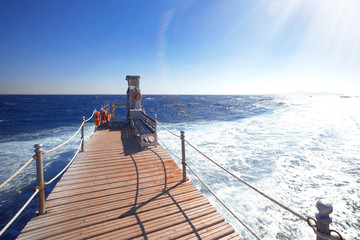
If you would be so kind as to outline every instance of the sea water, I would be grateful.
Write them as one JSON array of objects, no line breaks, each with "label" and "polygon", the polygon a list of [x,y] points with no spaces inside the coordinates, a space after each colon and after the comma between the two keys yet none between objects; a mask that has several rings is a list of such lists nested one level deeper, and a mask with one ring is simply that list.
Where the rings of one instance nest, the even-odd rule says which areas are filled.
[{"label": "sea water", "polygon": [[[331,215],[333,221],[331,228],[339,232],[348,239],[360,239],[360,120],[360,97],[343,98],[336,95],[324,96],[207,96],[145,95],[141,101],[150,116],[157,115],[159,121],[167,128],[177,134],[181,131],[185,131],[185,139],[197,147],[205,154],[255,187],[304,216],[315,217],[317,200],[323,199],[333,204],[334,211]],[[4,181],[33,155],[33,144],[42,143],[44,151],[50,149],[71,137],[80,126],[82,116],[89,117],[94,109],[108,101],[125,102],[125,95],[102,95],[98,96],[78,95],[1,95],[0,100],[0,184]],[[316,239],[313,231],[305,222],[274,204],[221,170],[186,144],[186,154],[187,162],[229,208],[262,239]],[[0,190],[0,229],[4,226],[33,193],[36,183],[35,162],[32,162],[21,174]],[[63,168],[75,153],[79,143],[80,135],[59,150],[44,156],[44,170],[45,180],[49,180]],[[218,203],[208,190],[189,172],[189,177],[210,201],[246,240],[255,238]],[[4,240],[16,237],[29,220],[33,217],[37,207],[37,201],[33,200],[27,209],[20,216],[3,236]],[[158,126],[159,137],[170,150],[181,157],[180,140]],[[91,136],[94,122],[90,121],[85,128],[86,140]],[[125,109],[121,108],[117,110],[117,117],[125,117]],[[53,189],[55,182],[46,189],[47,195]],[[174,158],[180,167],[180,162]]]}]

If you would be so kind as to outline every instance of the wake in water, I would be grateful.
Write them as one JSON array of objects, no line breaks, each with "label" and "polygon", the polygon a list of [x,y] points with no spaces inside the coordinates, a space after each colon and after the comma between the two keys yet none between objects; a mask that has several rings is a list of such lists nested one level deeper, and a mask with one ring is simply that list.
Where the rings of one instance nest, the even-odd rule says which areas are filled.
[{"label": "wake in water", "polygon": [[[359,156],[360,134],[358,126],[360,115],[356,107],[360,104],[360,99],[341,99],[336,96],[328,97],[281,97],[273,102],[283,102],[277,107],[258,115],[226,122],[218,121],[197,122],[182,124],[165,124],[173,131],[185,130],[186,137],[189,141],[198,145],[202,151],[222,165],[261,190],[303,215],[313,217],[317,211],[315,204],[317,200],[327,199],[334,205],[334,211],[331,217],[335,220],[331,227],[351,239],[359,239],[360,218],[357,214],[360,200],[359,189],[360,182],[358,175],[360,168]],[[263,239],[310,239],[315,238],[313,231],[307,224],[272,203],[229,176],[187,146],[187,161],[223,200]],[[158,134],[180,157],[179,141],[162,130]],[[246,239],[252,237],[224,208],[221,212]],[[192,176],[191,179],[220,210],[222,208],[199,182]]]},{"label": "wake in water", "polygon": [[[251,184],[303,215],[313,217],[316,212],[315,204],[317,200],[325,198],[332,202],[334,207],[332,228],[340,232],[348,239],[359,239],[360,218],[357,213],[360,208],[360,181],[358,176],[360,168],[360,125],[359,98],[340,98],[336,96],[300,96],[160,96],[143,96],[143,105],[150,116],[157,114],[159,120],[168,128],[178,134],[183,130],[188,141],[198,146],[207,155]],[[33,155],[33,144],[44,143],[44,151],[58,145],[70,137],[79,127],[82,115],[89,116],[93,109],[107,101],[124,102],[125,96],[85,96],[0,96],[1,115],[0,159],[2,166],[0,173],[0,182],[5,180]],[[314,234],[307,224],[262,197],[222,171],[186,145],[187,162],[230,208],[263,239],[315,239]],[[15,179],[0,191],[0,228],[4,226],[33,192],[35,187],[35,161]],[[44,159],[45,171],[45,180],[51,179],[65,166],[75,152],[79,142],[80,137]],[[202,185],[190,174],[191,179],[245,239],[252,239],[248,232],[222,208]],[[34,215],[37,203],[34,201],[7,233],[6,238],[11,239],[16,237],[25,225]],[[159,135],[173,152],[181,156],[179,140],[158,127]],[[86,126],[86,136],[89,137],[92,131],[92,124]],[[125,112],[119,109],[116,116],[125,116]],[[47,192],[51,191],[51,185]]]}]

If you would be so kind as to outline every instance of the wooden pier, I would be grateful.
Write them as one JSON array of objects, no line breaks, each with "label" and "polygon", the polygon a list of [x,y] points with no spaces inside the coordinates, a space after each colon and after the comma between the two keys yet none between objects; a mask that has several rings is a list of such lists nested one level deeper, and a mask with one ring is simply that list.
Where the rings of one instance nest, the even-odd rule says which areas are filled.
[{"label": "wooden pier", "polygon": [[167,153],[160,145],[143,150],[136,140],[132,129],[125,126],[115,126],[95,132],[85,145],[85,150],[78,155],[74,162],[65,173],[52,192],[46,200],[46,214],[37,216],[30,221],[19,236],[18,239],[241,239],[235,231],[196,188],[191,182],[182,182],[182,173],[180,169]]}]

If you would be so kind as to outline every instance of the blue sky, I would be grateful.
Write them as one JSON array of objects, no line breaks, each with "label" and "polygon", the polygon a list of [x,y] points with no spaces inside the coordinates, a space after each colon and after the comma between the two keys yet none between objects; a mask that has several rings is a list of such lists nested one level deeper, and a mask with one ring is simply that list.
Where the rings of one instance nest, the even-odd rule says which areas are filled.
[{"label": "blue sky", "polygon": [[219,1],[199,0],[157,1],[76,1],[59,1],[1,0],[0,8],[0,94],[14,93],[49,94],[124,94],[126,87],[125,76],[129,74],[141,75],[141,91],[146,94],[251,94],[280,93],[300,91],[317,92],[332,92],[350,94],[360,94],[360,0],[223,0]]}]

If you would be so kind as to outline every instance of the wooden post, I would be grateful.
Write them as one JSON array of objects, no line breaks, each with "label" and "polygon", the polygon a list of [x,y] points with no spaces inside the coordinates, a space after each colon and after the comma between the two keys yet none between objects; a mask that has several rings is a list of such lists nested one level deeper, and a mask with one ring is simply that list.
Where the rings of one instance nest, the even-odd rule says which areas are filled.
[{"label": "wooden post", "polygon": [[187,181],[186,172],[186,166],[185,149],[185,132],[183,131],[180,132],[181,136],[181,142],[182,156],[182,160],[183,176],[183,182],[186,182]]},{"label": "wooden post", "polygon": [[81,149],[82,153],[84,150],[84,132],[85,120],[85,116],[82,117],[82,122],[81,137],[81,141],[82,141],[81,145]]},{"label": "wooden post", "polygon": [[[332,220],[329,215],[329,214],[333,212],[333,208],[331,204],[322,202],[320,199],[316,204],[316,206],[319,212],[316,214],[317,226],[318,231],[322,233],[329,234],[330,234],[329,225],[332,221]],[[317,236],[316,240],[321,240],[324,239],[318,236]]]},{"label": "wooden post", "polygon": [[43,215],[46,213],[45,206],[45,200],[44,185],[43,166],[43,159],[42,154],[43,156],[42,144],[36,144],[35,146],[34,144],[35,150],[34,149],[36,161],[37,181],[37,185],[39,189],[38,198],[38,215]]}]

